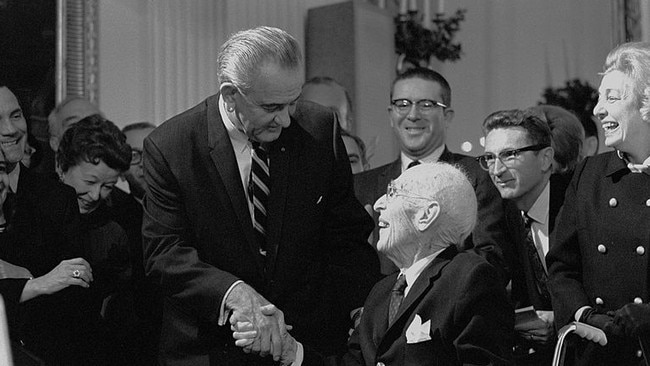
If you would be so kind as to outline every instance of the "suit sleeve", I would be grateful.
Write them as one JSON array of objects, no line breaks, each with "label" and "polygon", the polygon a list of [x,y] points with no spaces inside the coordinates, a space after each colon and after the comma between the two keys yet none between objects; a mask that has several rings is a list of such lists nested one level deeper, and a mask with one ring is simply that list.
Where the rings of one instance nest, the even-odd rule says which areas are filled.
[{"label": "suit sleeve", "polygon": [[374,284],[380,278],[378,258],[372,246],[368,244],[367,239],[374,226],[373,220],[355,197],[352,176],[348,157],[336,123],[334,123],[333,135],[334,149],[334,162],[332,168],[332,184],[329,189],[329,206],[325,221],[326,234],[324,238],[328,241],[332,250],[327,253],[331,270],[333,274],[334,288],[341,292],[336,297],[342,301],[341,305],[346,312],[363,305],[364,300]]},{"label": "suit sleeve", "polygon": [[547,255],[546,259],[549,272],[549,290],[551,294],[552,304],[555,314],[555,321],[558,328],[563,326],[574,320],[574,314],[579,308],[590,304],[582,283],[581,257],[578,233],[578,209],[580,200],[577,194],[580,184],[581,174],[588,159],[577,168],[569,187],[566,191],[565,200],[557,219],[556,227],[551,236],[551,249]]},{"label": "suit sleeve", "polygon": [[194,240],[183,202],[178,182],[163,153],[152,139],[146,138],[144,145],[144,174],[148,186],[144,202],[143,225],[143,245],[146,275],[158,285],[174,304],[204,320],[216,322],[219,314],[220,304],[224,295],[238,277],[202,261],[194,245]]}]

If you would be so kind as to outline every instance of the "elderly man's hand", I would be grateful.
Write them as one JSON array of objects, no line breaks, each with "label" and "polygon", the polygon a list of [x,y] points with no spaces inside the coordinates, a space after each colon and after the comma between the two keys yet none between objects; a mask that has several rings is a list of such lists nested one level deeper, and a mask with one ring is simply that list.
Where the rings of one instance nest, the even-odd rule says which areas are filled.
[{"label": "elderly man's hand", "polygon": [[622,329],[627,336],[632,337],[645,336],[650,335],[650,305],[646,304],[640,304],[630,303],[615,311],[608,313],[614,316],[614,324]]},{"label": "elderly man's hand", "polygon": [[[233,332],[233,337],[235,340],[235,345],[243,348],[245,352],[250,352],[250,348],[257,338],[258,333],[252,323],[246,321],[238,320],[231,325],[231,329]],[[297,349],[297,342],[288,332],[293,328],[289,325],[285,325],[285,330],[281,332],[281,337],[282,341],[280,361],[285,365],[291,364],[295,360]],[[274,306],[275,305],[269,304],[260,309],[262,313],[267,316],[274,316],[276,313],[281,311]],[[234,320],[231,316],[231,321]]]},{"label": "elderly man's hand", "polygon": [[[232,290],[226,300],[226,308],[233,311],[229,320],[232,326],[237,327],[238,323],[250,323],[256,332],[255,340],[244,347],[244,351],[258,354],[263,357],[269,354],[273,355],[274,360],[278,361],[281,357],[282,347],[282,336],[286,331],[283,313],[248,285],[244,283],[239,283]],[[270,309],[267,305],[273,306]],[[262,311],[265,310],[266,314]]]}]

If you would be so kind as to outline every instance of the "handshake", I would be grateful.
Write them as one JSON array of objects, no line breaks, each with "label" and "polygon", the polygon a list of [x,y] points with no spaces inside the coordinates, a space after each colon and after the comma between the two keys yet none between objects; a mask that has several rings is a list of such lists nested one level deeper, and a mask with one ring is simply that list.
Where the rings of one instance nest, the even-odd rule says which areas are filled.
[{"label": "handshake", "polygon": [[235,345],[242,348],[243,352],[257,354],[263,358],[272,354],[274,361],[279,361],[284,365],[289,365],[295,361],[298,345],[297,341],[287,332],[293,328],[285,324],[283,312],[260,295],[251,287],[243,282],[235,286],[226,301],[226,306],[232,311],[229,320],[235,341]]}]

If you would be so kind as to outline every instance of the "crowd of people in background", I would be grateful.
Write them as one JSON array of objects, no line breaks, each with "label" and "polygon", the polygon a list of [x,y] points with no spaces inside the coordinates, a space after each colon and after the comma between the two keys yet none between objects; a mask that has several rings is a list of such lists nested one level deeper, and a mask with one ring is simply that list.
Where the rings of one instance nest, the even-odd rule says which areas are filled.
[{"label": "crowd of people in background", "polygon": [[[453,121],[452,87],[441,73],[417,66],[397,75],[387,92],[387,121],[393,129],[401,151],[393,162],[371,169],[365,141],[354,135],[354,104],[344,86],[326,75],[304,80],[305,65],[298,42],[285,31],[267,26],[237,32],[223,44],[217,58],[218,93],[164,123],[136,122],[119,129],[90,100],[68,96],[48,116],[49,141],[42,143],[28,133],[27,118],[11,86],[0,80],[0,292],[5,303],[15,365],[551,365],[560,327],[577,321],[604,331],[606,346],[577,337],[570,340],[566,361],[573,365],[636,365],[644,363],[650,332],[650,161],[650,43],[621,44],[608,54],[592,115],[547,97],[545,104],[495,111],[476,124],[484,133],[484,151],[476,157],[450,151],[446,134]],[[613,150],[597,154],[600,143]],[[604,130],[604,141],[598,141],[598,129]],[[117,188],[123,178],[128,191]]]}]

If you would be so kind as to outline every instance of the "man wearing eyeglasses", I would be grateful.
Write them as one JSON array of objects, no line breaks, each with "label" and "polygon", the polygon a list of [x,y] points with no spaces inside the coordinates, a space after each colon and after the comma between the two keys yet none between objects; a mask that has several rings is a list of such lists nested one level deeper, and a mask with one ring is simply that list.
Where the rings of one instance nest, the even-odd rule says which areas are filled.
[{"label": "man wearing eyeglasses", "polygon": [[563,203],[564,192],[568,184],[571,172],[579,160],[584,133],[578,119],[566,110],[550,106],[537,106],[524,111],[512,110],[495,112],[486,118],[483,125],[485,135],[485,154],[477,158],[481,167],[488,172],[501,195],[511,207],[506,212],[508,231],[515,245],[516,260],[512,272],[521,274],[513,276],[512,289],[512,298],[521,315],[515,325],[518,336],[515,351],[515,364],[520,365],[547,365],[551,363],[556,338],[553,326],[554,316],[547,284],[548,274],[545,257],[549,250],[549,235],[555,224],[555,219]]},{"label": "man wearing eyeglasses", "polygon": [[125,178],[128,183],[130,192],[138,202],[142,202],[146,186],[146,182],[144,178],[142,156],[143,143],[145,138],[154,130],[156,126],[148,122],[139,122],[126,125],[122,130],[126,137],[126,142],[131,146],[132,152],[132,156],[130,168],[125,174]]},{"label": "man wearing eyeglasses", "polygon": [[[483,171],[472,157],[454,153],[448,150],[445,144],[448,127],[452,121],[454,114],[451,104],[451,89],[446,79],[437,72],[424,68],[414,68],[403,73],[394,80],[390,94],[390,104],[388,108],[389,120],[399,141],[401,152],[399,158],[392,163],[355,175],[355,191],[358,199],[368,210],[383,193],[388,183],[410,167],[422,163],[442,161],[460,166],[468,175],[478,199],[478,219],[476,227],[466,241],[462,249],[471,249],[483,256],[503,273],[504,287],[510,278],[508,263],[512,260],[505,230],[503,203],[498,192],[491,182],[487,173]],[[382,274],[389,274],[398,269],[384,256],[379,252]],[[377,243],[378,231],[376,228],[373,234],[373,244]],[[376,223],[378,218],[377,213],[372,213]]]}]

